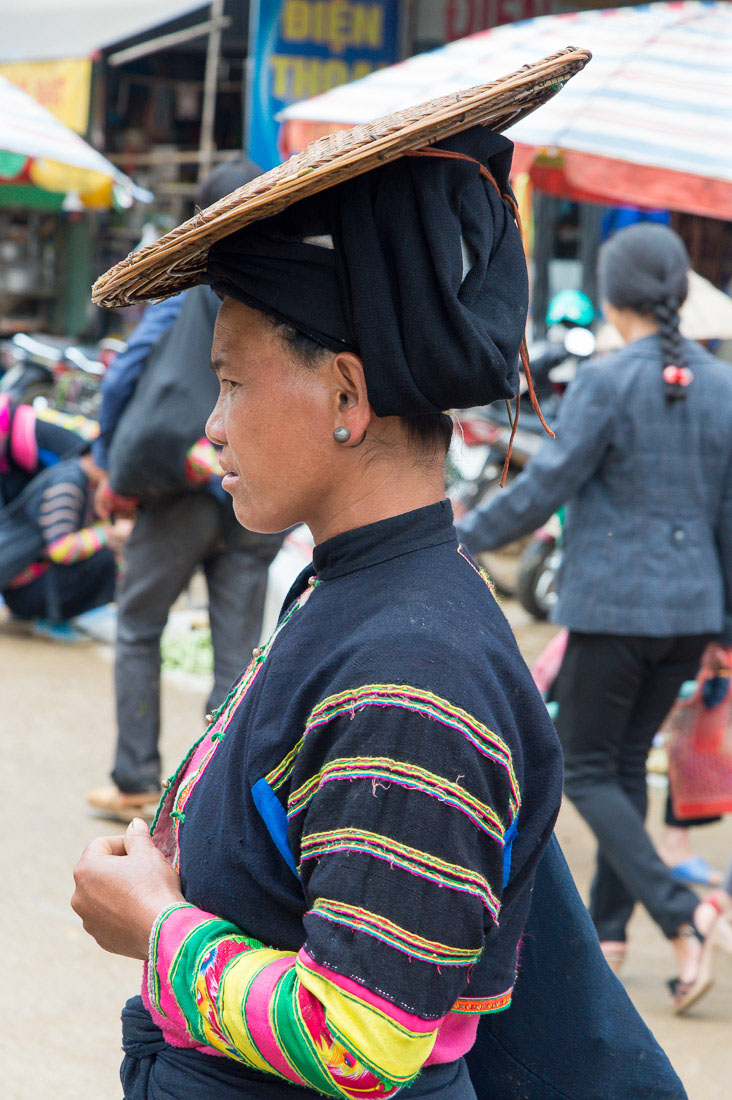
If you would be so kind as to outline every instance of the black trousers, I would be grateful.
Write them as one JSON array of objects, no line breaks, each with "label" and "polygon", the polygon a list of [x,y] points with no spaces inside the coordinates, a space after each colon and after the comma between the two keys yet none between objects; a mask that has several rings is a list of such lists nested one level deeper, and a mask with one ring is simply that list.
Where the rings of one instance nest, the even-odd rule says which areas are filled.
[{"label": "black trousers", "polygon": [[571,633],[554,692],[559,706],[556,724],[565,759],[565,791],[598,840],[597,868],[590,895],[590,913],[600,940],[625,941],[627,924],[637,900],[642,903],[667,937],[673,937],[680,925],[690,921],[699,899],[691,890],[676,882],[656,852],[644,825],[647,808],[646,758],[655,733],[674,702],[681,684],[695,676],[708,637],[699,635],[670,638]]}]

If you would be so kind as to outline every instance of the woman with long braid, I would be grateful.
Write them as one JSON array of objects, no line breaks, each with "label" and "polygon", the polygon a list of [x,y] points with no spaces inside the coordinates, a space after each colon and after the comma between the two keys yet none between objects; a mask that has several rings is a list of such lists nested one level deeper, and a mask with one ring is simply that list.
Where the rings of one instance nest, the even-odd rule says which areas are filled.
[{"label": "woman with long braid", "polygon": [[701,661],[713,659],[717,641],[732,641],[732,372],[701,348],[680,336],[678,311],[687,294],[689,259],[681,239],[668,227],[645,223],[619,231],[600,250],[599,271],[604,313],[624,337],[625,348],[582,368],[563,402],[555,440],[547,442],[508,492],[457,524],[462,543],[473,553],[496,548],[538,528],[562,503],[567,505],[565,551],[554,618],[570,630],[567,650],[555,691],[559,706],[557,726],[565,757],[565,791],[598,838],[598,859],[589,908],[608,962],[618,969],[626,951],[626,927],[637,900],[643,904],[674,948],[679,976],[670,983],[675,1012],[685,1012],[711,985],[711,956],[715,943],[732,932],[719,911],[676,880],[656,851],[643,825],[647,806],[645,763],[651,741],[684,680],[693,678]]}]

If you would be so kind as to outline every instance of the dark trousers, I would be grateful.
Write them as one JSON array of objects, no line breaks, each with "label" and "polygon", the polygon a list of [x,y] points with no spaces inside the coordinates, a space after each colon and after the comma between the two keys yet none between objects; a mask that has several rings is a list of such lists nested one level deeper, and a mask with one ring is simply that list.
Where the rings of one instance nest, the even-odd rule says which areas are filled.
[{"label": "dark trousers", "polygon": [[56,622],[70,618],[113,601],[115,593],[116,571],[114,556],[110,549],[102,549],[88,559],[68,565],[53,564],[41,577],[27,585],[8,590],[2,595],[12,613],[26,619],[46,617]]},{"label": "dark trousers", "polygon": [[571,633],[555,689],[559,710],[556,724],[565,759],[565,791],[594,833],[598,842],[597,868],[591,891],[589,911],[601,940],[625,941],[627,923],[637,900],[642,903],[667,937],[674,937],[679,926],[690,921],[698,901],[694,893],[674,880],[658,855],[644,827],[647,806],[646,759],[652,740],[684,681],[695,676],[707,638],[703,635],[669,638]]},{"label": "dark trousers", "polygon": [[125,567],[119,594],[115,678],[118,736],[112,778],[122,791],[131,793],[156,790],[160,784],[160,640],[171,608],[199,565],[203,567],[207,585],[214,660],[214,682],[207,709],[218,706],[251,657],[251,651],[259,642],[269,565],[282,544],[282,536],[250,533],[239,526],[230,507],[206,492],[193,492],[141,509],[125,550]]}]

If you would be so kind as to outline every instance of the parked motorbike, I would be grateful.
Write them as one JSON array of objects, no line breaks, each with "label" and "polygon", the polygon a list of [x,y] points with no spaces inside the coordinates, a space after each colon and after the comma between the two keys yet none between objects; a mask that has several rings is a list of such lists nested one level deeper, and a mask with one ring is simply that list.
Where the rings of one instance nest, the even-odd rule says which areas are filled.
[{"label": "parked motorbike", "polygon": [[[500,491],[500,481],[509,447],[512,429],[509,413],[504,404],[497,404],[461,412],[447,464],[448,491],[457,515],[463,514]],[[526,610],[536,618],[546,619],[556,599],[555,582],[561,559],[561,519],[553,517],[548,523],[531,537],[519,540],[485,555],[488,570],[499,592],[517,597]],[[545,342],[530,349],[532,378],[546,421],[550,426],[557,417],[562,396],[581,363],[594,353],[594,337],[585,327],[567,328],[560,344]],[[506,484],[510,483],[526,465],[544,442],[546,434],[534,410],[524,403],[514,438]]]},{"label": "parked motorbike", "polygon": [[55,383],[54,368],[58,363],[60,356],[60,349],[43,340],[37,340],[22,333],[0,343],[0,365],[4,371],[0,382],[0,391],[11,394],[15,401],[31,404],[36,397],[48,398],[52,392]]},{"label": "parked motorbike", "polygon": [[557,599],[556,580],[562,557],[562,540],[564,521],[564,509],[560,509],[547,522],[543,527],[537,530],[526,545],[521,555],[516,582],[516,595],[520,603],[534,618],[542,620],[548,617]]},{"label": "parked motorbike", "polygon": [[[456,430],[448,456],[447,467],[448,491],[459,514],[472,509],[497,491],[511,443],[512,421],[505,403],[500,403],[461,411],[456,421]],[[532,380],[545,417],[549,423],[556,417],[558,405],[557,389],[551,381],[551,372],[567,362],[566,348],[545,342],[530,349]],[[511,451],[507,483],[523,469],[539,448],[546,434],[533,408],[524,401]]]},{"label": "parked motorbike", "polygon": [[[447,489],[457,519],[481,503],[487,503],[494,495],[503,491],[500,485],[510,443],[511,425],[506,407],[498,405],[460,411],[447,462]],[[481,556],[499,594],[512,596],[516,594],[517,565],[527,539],[522,539]],[[540,446],[545,432],[532,409],[526,416],[522,410],[518,429],[515,435],[505,485],[510,484]]]},{"label": "parked motorbike", "polygon": [[38,404],[91,418],[97,415],[101,400],[100,385],[107,368],[116,354],[125,347],[124,342],[107,338],[97,345],[89,346],[72,345],[66,338],[18,334],[0,345],[0,366],[4,371],[0,384],[0,392],[10,393],[16,401],[29,404]]}]

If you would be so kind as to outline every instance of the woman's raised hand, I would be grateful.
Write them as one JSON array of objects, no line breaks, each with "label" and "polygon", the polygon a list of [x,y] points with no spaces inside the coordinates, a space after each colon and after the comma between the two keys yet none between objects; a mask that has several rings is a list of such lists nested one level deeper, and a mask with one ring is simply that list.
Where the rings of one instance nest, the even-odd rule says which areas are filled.
[{"label": "woman's raised hand", "polygon": [[155,920],[162,911],[183,902],[179,877],[152,842],[147,825],[140,819],[134,819],[123,836],[101,837],[94,840],[87,846],[74,870],[75,890],[71,900],[72,909],[81,917],[84,928],[102,948],[112,953],[147,960],[150,934]]}]

